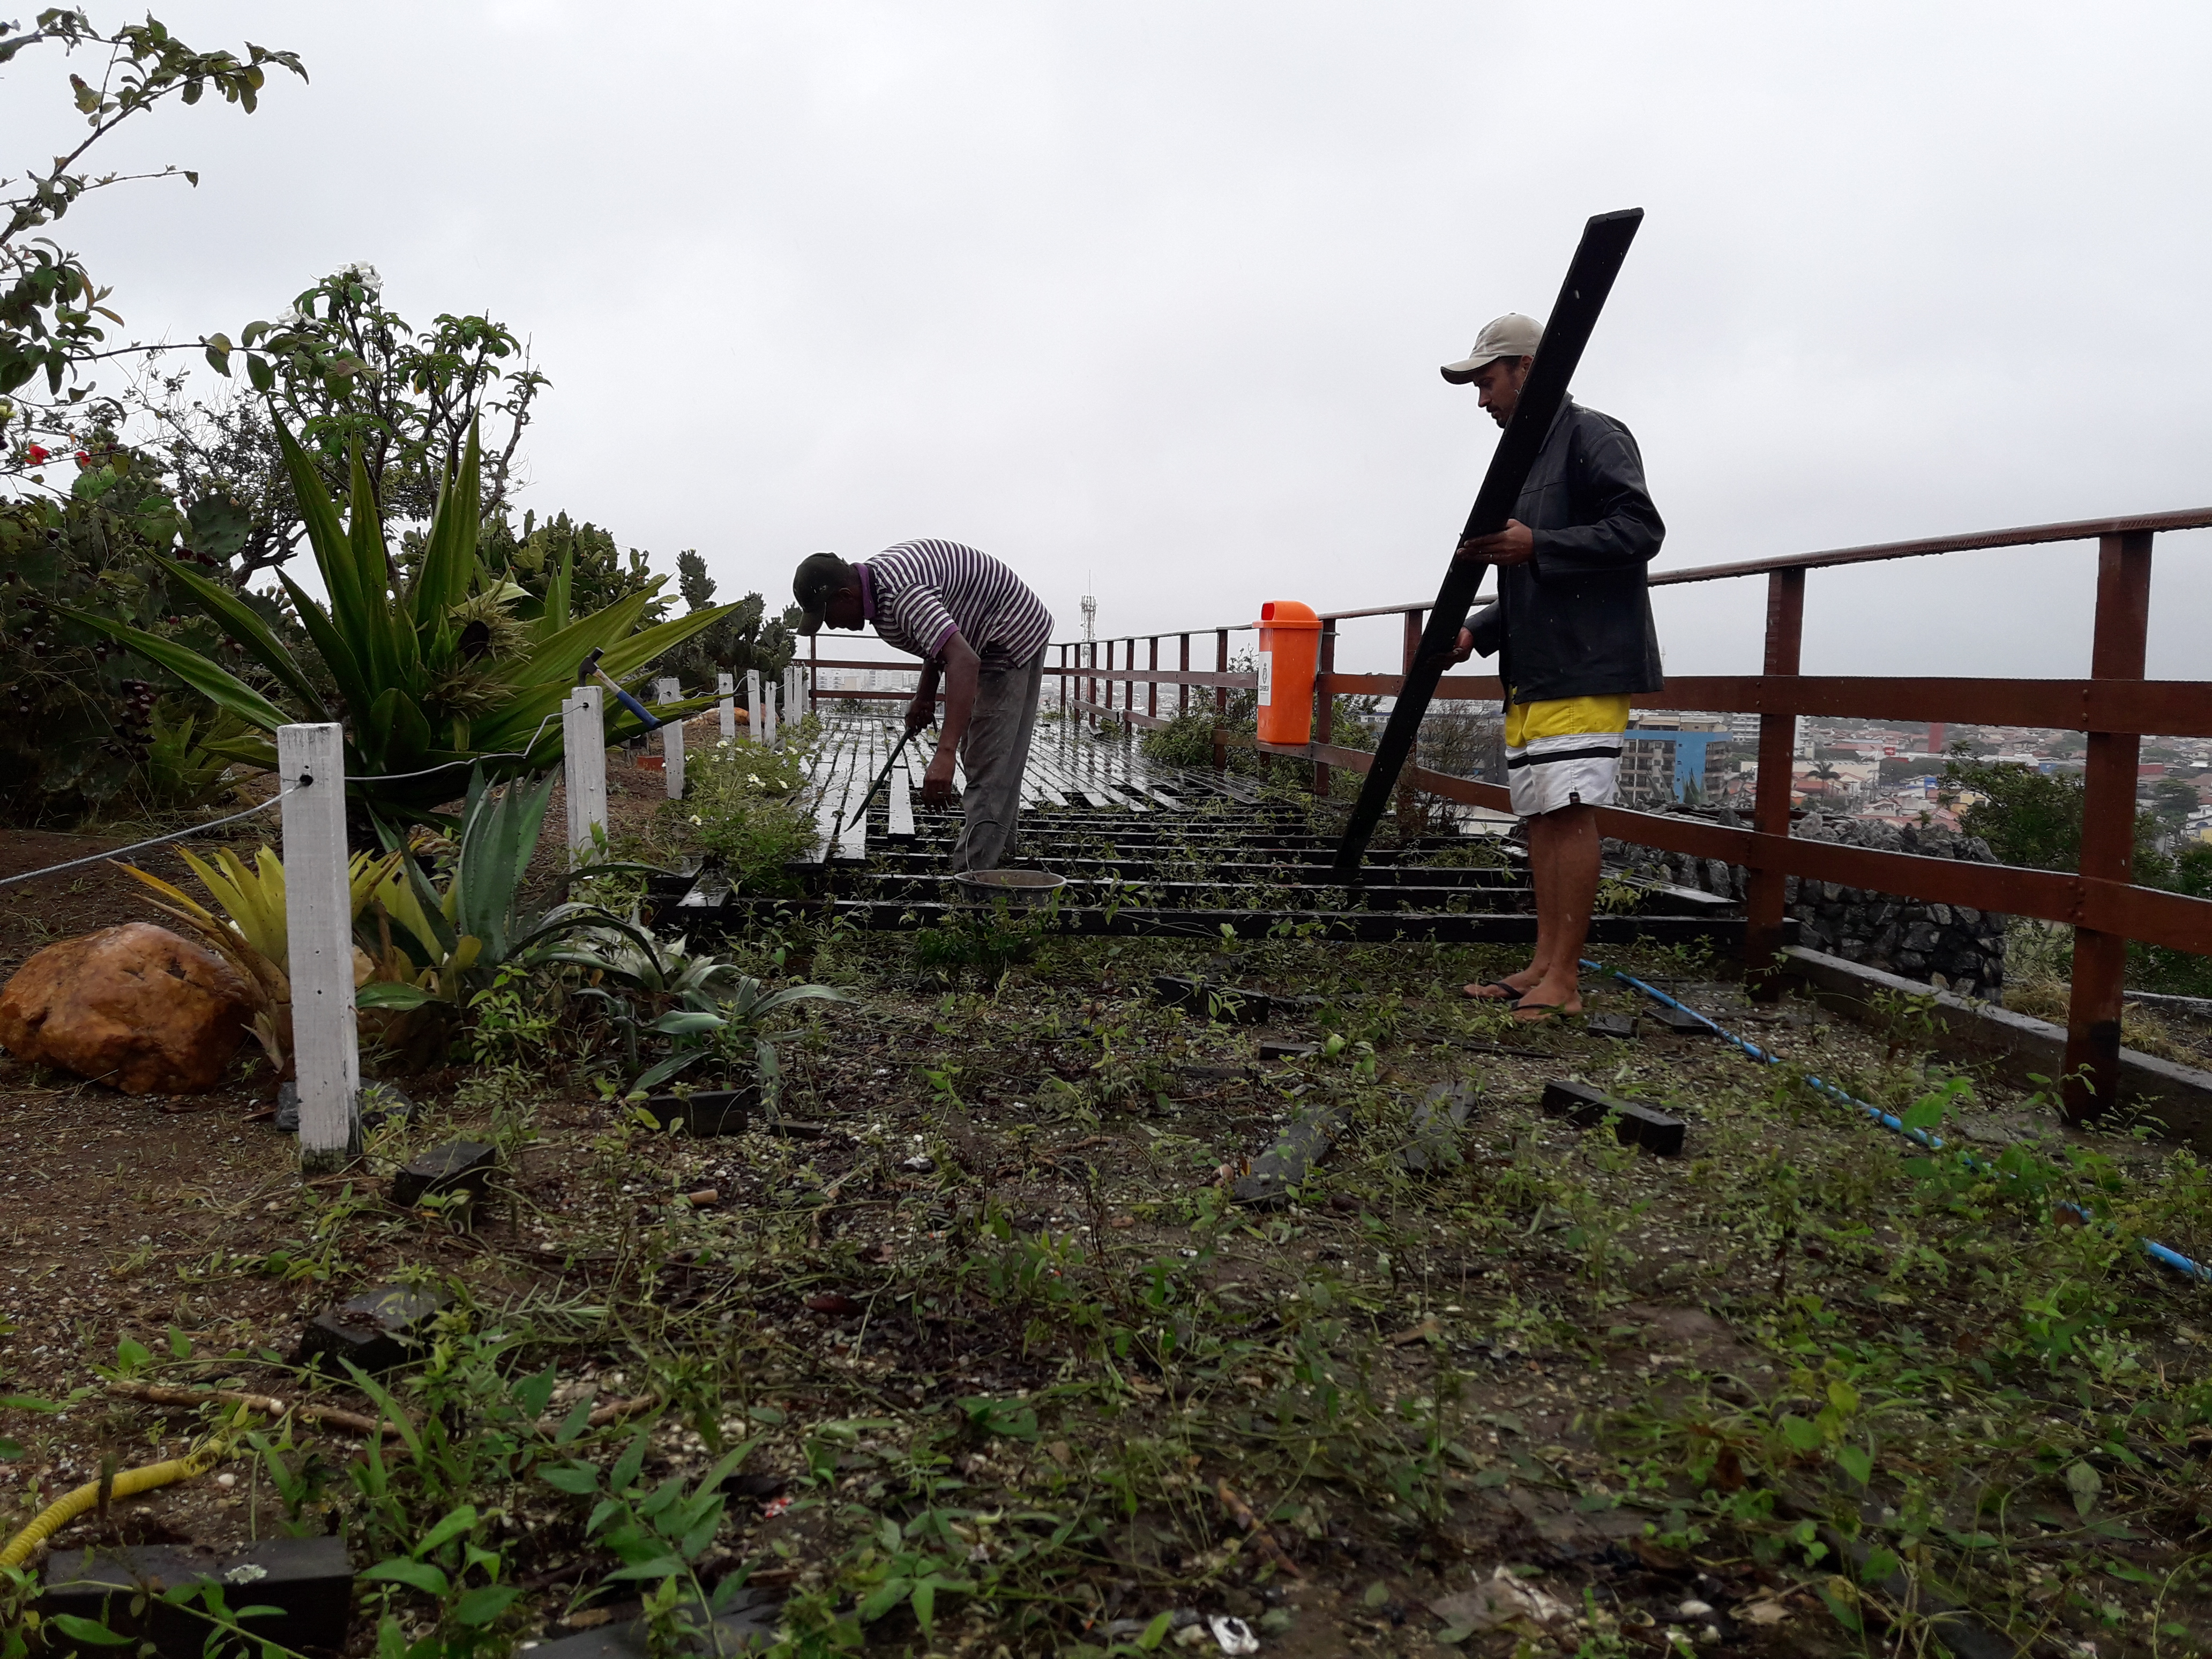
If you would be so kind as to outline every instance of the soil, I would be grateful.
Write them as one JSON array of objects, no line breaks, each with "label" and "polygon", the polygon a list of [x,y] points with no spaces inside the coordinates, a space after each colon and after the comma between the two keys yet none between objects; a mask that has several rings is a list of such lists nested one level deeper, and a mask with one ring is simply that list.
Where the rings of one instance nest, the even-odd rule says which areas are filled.
[{"label": "soil", "polygon": [[[1249,1619],[1271,1655],[1430,1654],[1450,1621],[1428,1609],[1510,1567],[1566,1610],[1560,1623],[1474,1632],[1462,1652],[1663,1653],[1674,1626],[1702,1654],[1856,1653],[1822,1599],[1835,1568],[1753,1510],[1731,1531],[1680,1472],[1704,1434],[1727,1443],[1710,1480],[1856,1504],[1831,1465],[1772,1453],[1784,1413],[1814,1413],[1841,1354],[1896,1437],[1952,1399],[2017,1321],[2017,1282],[1985,1304],[1976,1273],[2019,1273],[2039,1250],[2031,1220],[2001,1218],[1996,1245],[1947,1243],[1945,1211],[1910,1211],[1894,1142],[1711,1041],[1656,1035],[1624,1046],[1561,1025],[1517,1031],[1455,991],[1516,964],[1483,950],[1054,942],[995,987],[921,983],[896,939],[791,936],[731,945],[751,972],[812,975],[854,992],[785,1043],[788,1114],[828,1131],[696,1141],[645,1133],[597,1086],[580,1003],[525,1053],[407,1079],[419,1111],[378,1129],[353,1169],[303,1184],[293,1143],[268,1121],[274,1080],[248,1055],[225,1088],[189,1099],[134,1098],[0,1060],[0,1220],[9,1237],[0,1378],[19,1400],[0,1419],[23,1455],[0,1464],[0,1509],[11,1528],[59,1489],[185,1451],[214,1416],[112,1397],[119,1372],[373,1408],[362,1394],[294,1363],[303,1324],[352,1293],[405,1277],[442,1285],[458,1301],[435,1361],[393,1381],[412,1412],[476,1410],[445,1382],[498,1339],[501,1376],[553,1368],[551,1415],[655,1389],[676,1403],[651,1420],[647,1478],[696,1477],[722,1443],[752,1442],[705,1575],[749,1567],[755,1585],[850,1616],[875,1528],[913,1522],[926,1476],[960,1538],[947,1573],[1001,1573],[1029,1627],[967,1616],[947,1590],[932,1640],[902,1607],[868,1627],[872,1651],[1031,1654],[1124,1639],[1172,1608]],[[1991,1616],[2135,1654],[2149,1600],[2120,1569],[2179,1574],[2190,1522],[2163,1486],[2088,1548],[2063,1530],[2065,1450],[2015,1521],[2033,1568],[1981,1595]],[[363,1525],[357,1437],[293,1425],[307,1495],[288,1508],[253,1456],[85,1518],[56,1540],[204,1543]],[[592,1627],[615,1604],[572,1600],[613,1566],[559,1495],[536,1481],[475,1494],[522,1600],[502,1630],[529,1641]],[[1733,986],[1665,961],[1637,964],[1686,1000],[1901,1108],[1918,1062],[1801,1004],[1754,1010]],[[0,891],[6,968],[45,940],[148,914],[133,885],[98,866]],[[1654,1160],[1542,1115],[1542,1082],[1565,1074],[1657,1103],[1690,1123],[1690,1155]],[[1331,1027],[1231,1029],[1158,1006],[1151,975],[1196,969],[1355,1010]],[[1310,1101],[1340,1102],[1352,1126],[1293,1208],[1239,1212],[1228,1186]],[[2197,1360],[2185,1289],[2124,1263],[2114,1277],[2146,1311],[2099,1410]],[[466,1213],[398,1209],[385,1194],[405,1160],[459,1135],[500,1144],[506,1173]],[[1424,1185],[1395,1170],[1407,1114],[1434,1085],[1467,1078],[1482,1091],[1462,1165]],[[1990,1085],[1958,1127],[1990,1147],[2074,1146],[2043,1104]],[[609,758],[617,842],[655,836],[661,777]],[[1916,1480],[1971,1534],[1980,1478],[1916,1443]],[[83,836],[0,840],[0,874],[97,848]],[[1335,1032],[1350,1044],[1309,1061],[1258,1065],[1258,1042]],[[2203,1588],[2169,1576],[2157,1617],[2203,1629]],[[1787,1177],[1806,1193],[1804,1231],[1762,1231]],[[2159,1148],[2099,1141],[2096,1151],[2149,1182]],[[2053,1425],[2075,1408],[2030,1377],[2019,1409]],[[549,894],[561,876],[557,798],[534,878]],[[605,1464],[633,1431],[615,1426],[567,1454]],[[1245,1534],[1223,1487],[1266,1517],[1266,1545]],[[1631,993],[1592,983],[1590,1008],[1633,1012]],[[365,1596],[349,1653],[371,1650],[376,1607]],[[2107,1514],[2121,1515],[2120,1466],[2107,1462]]]}]

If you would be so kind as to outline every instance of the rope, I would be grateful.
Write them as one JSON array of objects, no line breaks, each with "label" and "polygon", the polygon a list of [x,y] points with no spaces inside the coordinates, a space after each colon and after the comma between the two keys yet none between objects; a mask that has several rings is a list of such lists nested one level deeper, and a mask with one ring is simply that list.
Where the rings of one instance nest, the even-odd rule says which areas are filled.
[{"label": "rope", "polygon": [[404,774],[386,774],[364,776],[347,775],[343,781],[368,785],[402,781],[430,775],[457,766],[473,765],[481,762],[505,758],[528,758],[538,738],[553,720],[561,717],[558,710],[542,720],[522,750],[494,752],[462,757],[429,768]]},{"label": "rope", "polygon": [[[91,865],[119,859],[148,848],[212,831],[270,809],[313,781],[305,775],[300,784],[286,787],[265,801],[216,820],[29,872],[0,878],[0,887],[33,880]],[[421,777],[456,766],[501,758],[526,758],[548,725],[560,715],[556,713],[542,719],[523,750],[498,752],[467,757],[416,772],[363,777],[346,776],[344,782],[370,784]]]},{"label": "rope", "polygon": [[28,881],[89,865],[112,860],[147,848],[210,831],[268,810],[307,784],[304,782],[284,789],[264,802],[216,820],[40,870],[0,878],[0,886]]}]

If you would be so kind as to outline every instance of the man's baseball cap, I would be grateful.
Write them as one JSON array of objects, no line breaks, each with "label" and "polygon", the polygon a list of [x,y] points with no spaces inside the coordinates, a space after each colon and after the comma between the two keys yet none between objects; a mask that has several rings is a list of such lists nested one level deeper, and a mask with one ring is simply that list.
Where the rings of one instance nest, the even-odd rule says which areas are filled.
[{"label": "man's baseball cap", "polygon": [[1481,368],[1498,358],[1533,356],[1540,347],[1544,325],[1529,317],[1518,313],[1507,313],[1485,325],[1467,359],[1441,367],[1441,374],[1447,381],[1455,385],[1471,382]]},{"label": "man's baseball cap", "polygon": [[793,594],[802,613],[798,632],[804,635],[813,635],[823,623],[826,604],[845,580],[851,566],[834,552],[817,552],[802,561],[795,572]]}]

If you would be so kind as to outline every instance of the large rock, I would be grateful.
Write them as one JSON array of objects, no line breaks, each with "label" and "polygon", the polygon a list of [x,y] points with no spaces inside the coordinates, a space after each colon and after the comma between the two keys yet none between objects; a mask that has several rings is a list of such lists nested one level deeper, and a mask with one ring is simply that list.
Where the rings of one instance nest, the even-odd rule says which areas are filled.
[{"label": "large rock", "polygon": [[211,951],[159,926],[132,922],[58,943],[36,952],[0,991],[0,1044],[21,1059],[52,1065],[131,1094],[198,1091],[213,1087],[244,1041],[252,1007],[249,988],[235,969]]}]

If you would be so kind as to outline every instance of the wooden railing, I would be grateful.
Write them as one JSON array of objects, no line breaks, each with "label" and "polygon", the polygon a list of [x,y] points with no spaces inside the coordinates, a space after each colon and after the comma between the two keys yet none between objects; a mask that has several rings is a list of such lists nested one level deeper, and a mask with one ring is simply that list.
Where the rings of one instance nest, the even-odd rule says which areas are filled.
[{"label": "wooden railing", "polygon": [[[1765,576],[1768,587],[1762,674],[1675,677],[1638,705],[1759,714],[1759,763],[1752,829],[1734,829],[1689,817],[1604,808],[1601,831],[1618,839],[1747,866],[1747,964],[1761,969],[1781,946],[1787,877],[2064,923],[2076,929],[2063,1091],[2069,1113],[2086,1118],[2118,1099],[2120,1001],[2128,939],[2212,955],[2212,902],[2135,885],[2131,879],[2139,743],[2144,735],[2212,737],[2212,681],[2148,681],[2144,677],[2154,538],[2158,532],[2212,527],[2212,508],[2031,526],[1653,573],[1652,586]],[[2079,865],[2072,873],[1973,863],[1795,839],[1790,835],[1794,722],[1805,714],[2072,729],[2087,734],[2084,813]],[[2084,679],[1803,676],[1799,672],[1808,571],[1873,562],[2073,541],[2095,541],[2099,556],[2090,676]],[[1218,714],[1233,690],[1254,688],[1255,677],[1231,672],[1230,635],[1246,625],[1049,647],[1046,673],[1058,678],[1062,711],[1152,726],[1201,706],[1207,690]],[[1310,762],[1317,790],[1327,791],[1331,768],[1366,771],[1370,757],[1333,742],[1335,696],[1398,692],[1401,675],[1339,673],[1334,667],[1339,623],[1393,614],[1402,617],[1401,667],[1410,666],[1426,617],[1426,601],[1322,614],[1312,743],[1255,747]],[[1507,811],[1505,787],[1413,767],[1412,785],[1461,803]],[[1446,675],[1437,697],[1498,702],[1504,691],[1492,675]],[[1213,666],[1192,668],[1192,641],[1212,635]],[[1175,665],[1160,667],[1162,640],[1174,641]],[[908,694],[829,692],[825,695],[902,697]]]}]

